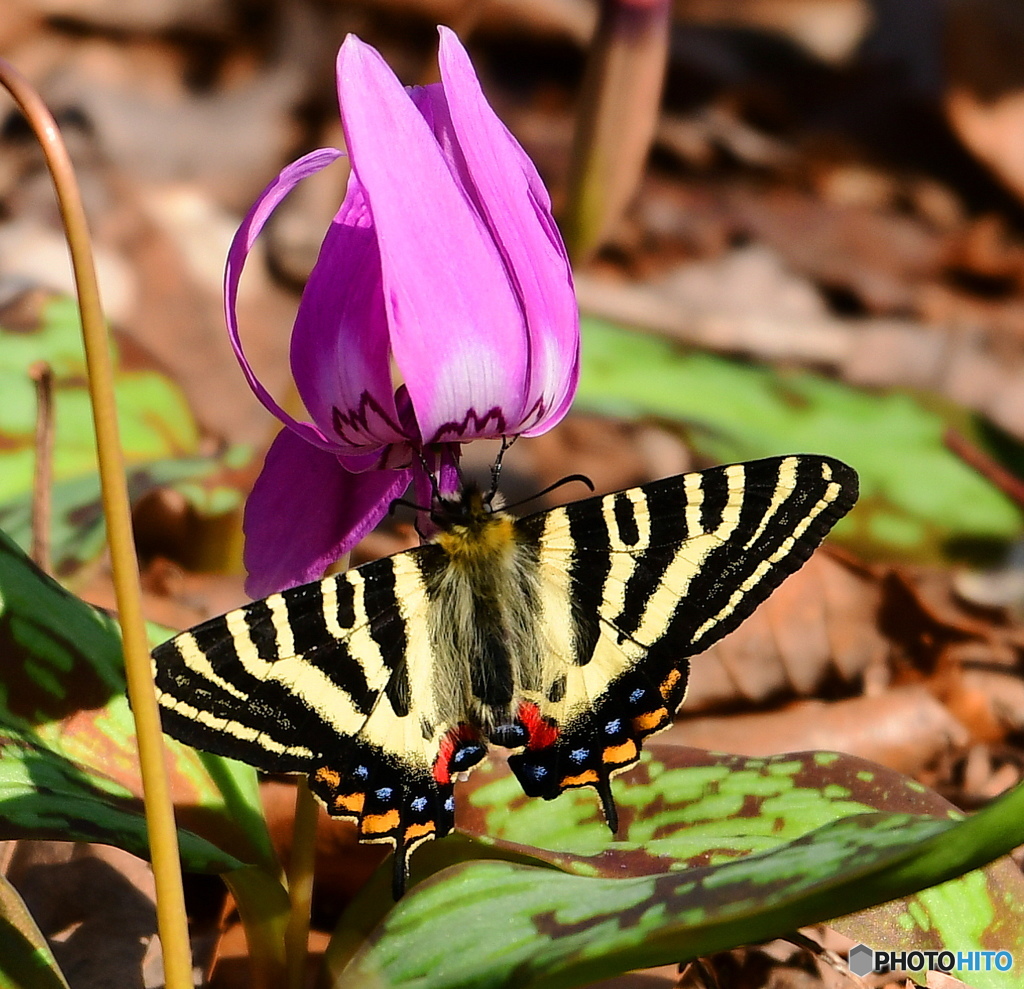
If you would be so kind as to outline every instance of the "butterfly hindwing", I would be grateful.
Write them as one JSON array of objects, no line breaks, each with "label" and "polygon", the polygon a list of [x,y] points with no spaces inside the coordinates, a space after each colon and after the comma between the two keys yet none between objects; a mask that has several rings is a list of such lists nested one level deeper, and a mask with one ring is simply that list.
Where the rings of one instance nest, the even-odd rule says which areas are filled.
[{"label": "butterfly hindwing", "polygon": [[527,793],[551,799],[566,789],[586,785],[599,790],[610,824],[615,824],[608,779],[637,762],[642,739],[666,727],[685,694],[689,656],[702,651],[734,628],[809,556],[838,518],[849,510],[857,496],[856,474],[842,463],[825,457],[792,456],[718,467],[579,502],[522,521],[538,535],[542,572],[555,597],[572,602],[575,649],[571,666],[550,670],[546,682],[566,682],[557,692],[576,699],[573,703],[539,704],[539,715],[560,729],[508,760]]}]

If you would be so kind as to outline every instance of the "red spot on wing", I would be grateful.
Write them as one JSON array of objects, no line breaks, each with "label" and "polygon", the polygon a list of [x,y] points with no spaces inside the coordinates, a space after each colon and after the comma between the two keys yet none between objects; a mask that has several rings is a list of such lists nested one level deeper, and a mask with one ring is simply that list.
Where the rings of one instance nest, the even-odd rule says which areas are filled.
[{"label": "red spot on wing", "polygon": [[529,739],[526,747],[530,750],[542,749],[554,744],[559,735],[559,729],[554,723],[542,716],[536,704],[529,702],[525,702],[520,705],[518,713],[519,719],[527,730]]},{"label": "red spot on wing", "polygon": [[477,741],[479,737],[478,732],[468,725],[460,723],[447,731],[440,742],[438,755],[433,765],[433,778],[440,784],[451,784],[451,763],[461,744],[468,741]]}]

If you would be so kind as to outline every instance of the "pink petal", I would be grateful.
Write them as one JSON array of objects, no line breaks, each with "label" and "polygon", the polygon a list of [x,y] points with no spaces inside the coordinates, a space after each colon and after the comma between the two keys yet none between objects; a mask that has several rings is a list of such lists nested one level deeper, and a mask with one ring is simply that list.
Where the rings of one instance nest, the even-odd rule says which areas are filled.
[{"label": "pink petal", "polygon": [[245,261],[256,239],[275,208],[299,181],[319,171],[344,154],[333,147],[313,151],[287,166],[266,188],[253,205],[237,231],[229,249],[225,271],[225,316],[229,337],[237,359],[251,388],[263,405],[283,423],[309,443],[323,450],[331,450],[335,445],[313,424],[298,421],[282,409],[259,381],[244,354],[238,327],[236,310],[239,281]]},{"label": "pink petal", "polygon": [[334,456],[310,445],[287,428],[279,433],[268,451],[262,471],[246,503],[243,526],[245,537],[244,560],[249,576],[246,583],[247,593],[256,598],[321,577],[326,569],[360,540],[386,513],[391,501],[407,487],[412,473],[407,470],[373,471],[354,475],[345,470]]},{"label": "pink petal", "polygon": [[391,376],[389,334],[382,286],[380,258],[376,235],[358,178],[351,174],[345,199],[327,233],[301,299],[292,334],[291,359],[293,374],[303,402],[320,429],[346,452],[378,447],[406,439],[398,419]]},{"label": "pink petal", "polygon": [[364,190],[380,245],[384,296],[390,326],[393,356],[409,389],[423,442],[505,433],[521,419],[529,357],[521,310],[501,257],[490,234],[447,165],[426,121],[378,53],[351,35],[340,49],[337,65],[342,118],[353,169]]},{"label": "pink petal", "polygon": [[524,310],[530,347],[529,370],[523,421],[516,432],[539,433],[553,425],[564,415],[575,393],[578,378],[579,344],[578,312],[568,256],[551,214],[549,199],[532,162],[486,101],[468,56],[452,30],[441,27],[439,58],[443,88],[433,94],[435,131],[451,131],[438,137],[459,177],[480,210],[512,276]]}]

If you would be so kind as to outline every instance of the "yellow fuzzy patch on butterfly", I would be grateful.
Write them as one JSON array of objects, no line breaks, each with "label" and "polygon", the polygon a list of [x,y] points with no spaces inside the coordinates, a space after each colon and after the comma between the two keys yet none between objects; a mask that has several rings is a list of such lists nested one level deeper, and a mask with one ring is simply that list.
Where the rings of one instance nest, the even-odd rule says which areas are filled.
[{"label": "yellow fuzzy patch on butterfly", "polygon": [[367,815],[362,818],[360,824],[360,832],[364,834],[384,834],[394,830],[400,825],[400,816],[397,809],[393,809],[381,814]]},{"label": "yellow fuzzy patch on butterfly", "polygon": [[516,534],[513,517],[504,515],[487,516],[478,527],[472,528],[457,526],[438,535],[435,540],[450,556],[452,563],[470,563],[481,560],[488,560],[507,551],[513,550],[516,544]]}]

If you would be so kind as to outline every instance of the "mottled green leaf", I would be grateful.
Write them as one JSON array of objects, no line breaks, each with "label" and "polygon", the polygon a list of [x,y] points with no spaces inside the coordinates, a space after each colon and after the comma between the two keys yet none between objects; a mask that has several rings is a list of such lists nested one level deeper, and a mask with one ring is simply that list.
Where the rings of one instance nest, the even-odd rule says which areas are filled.
[{"label": "mottled green leaf", "polygon": [[[101,551],[103,539],[93,426],[77,307],[71,298],[48,298],[19,325],[0,326],[0,500],[0,525],[25,548],[30,538],[30,497],[35,459],[35,430],[37,402],[29,371],[34,362],[45,359],[53,369],[53,468],[52,547],[55,573],[66,575]],[[206,475],[220,465],[216,459],[198,457],[199,431],[181,389],[161,372],[124,368],[115,354],[115,385],[121,440],[132,498],[136,498],[151,486]]]},{"label": "mottled green leaf", "polygon": [[[53,484],[51,491],[50,551],[52,571],[59,576],[71,575],[84,564],[101,553],[106,539],[98,474],[92,472]],[[213,458],[183,457],[176,459],[155,461],[129,468],[126,473],[130,500],[133,504],[150,489],[208,476],[219,468],[219,462]],[[27,490],[20,495],[0,504],[0,526],[24,551],[30,548],[32,536],[32,493]]]},{"label": "mottled green leaf", "polygon": [[[88,772],[31,736],[0,726],[0,839],[24,838],[99,842],[117,846],[141,857],[148,857],[148,841],[142,799],[92,766]],[[219,872],[239,868],[244,864],[227,852],[185,829],[179,827],[178,838],[183,866],[191,872]]]},{"label": "mottled green leaf", "polygon": [[654,743],[647,746],[637,767],[613,779],[612,787],[620,817],[619,838],[613,839],[604,821],[596,795],[591,789],[570,790],[551,802],[527,798],[515,778],[496,759],[472,775],[469,793],[462,793],[458,827],[471,834],[535,847],[535,854],[556,865],[609,876],[634,875],[663,871],[666,862],[677,863],[674,868],[702,866],[776,847],[830,821],[876,810],[939,816],[961,816],[950,803],[903,775],[854,756],[823,752],[801,752],[756,759],[678,746]]},{"label": "mottled green leaf", "polygon": [[[333,984],[359,988],[372,986],[495,989],[499,987],[572,987],[635,968],[682,961],[735,946],[784,935],[798,927],[829,919],[841,903],[844,909],[862,909],[969,872],[1007,852],[1024,839],[1024,788],[1017,788],[970,819],[961,820],[879,812],[840,818],[771,849],[718,864],[629,879],[591,878],[501,861],[473,862],[447,869],[416,887],[397,906]],[[981,989],[1008,989],[1017,982],[1001,973],[986,973],[970,981]]]},{"label": "mottled green leaf", "polygon": [[[117,797],[141,798],[133,720],[126,700],[118,628],[108,617],[74,597],[37,569],[4,533],[0,533],[0,735],[11,744],[0,756],[4,769],[19,786],[26,786],[24,758],[14,740],[29,740],[33,760],[44,750],[54,758],[45,763],[46,767],[60,766],[62,775],[107,792],[112,781],[118,785]],[[273,870],[274,857],[262,815],[255,772],[249,767],[199,752],[167,738],[168,766],[179,823],[232,854],[233,868],[242,862],[259,863]],[[27,817],[22,814],[15,822],[20,829]],[[0,818],[10,808],[0,806]],[[111,826],[103,821],[108,838]]]},{"label": "mottled green leaf", "polygon": [[[961,818],[951,803],[902,774],[847,754],[807,752],[752,759],[657,743],[649,745],[640,765],[612,782],[620,815],[620,840],[612,840],[591,790],[572,791],[549,803],[525,798],[515,779],[501,765],[489,765],[475,773],[460,805],[459,827],[475,836],[531,855],[569,872],[613,878],[649,874],[723,862],[784,844],[827,822],[873,810]],[[997,946],[1024,954],[1024,878],[1013,864],[1005,860],[963,880],[843,919],[834,925],[855,939],[894,950],[957,947],[965,951]],[[947,907],[953,894],[961,903],[972,903],[970,912]]]},{"label": "mottled green leaf", "polygon": [[827,453],[846,461],[860,473],[861,495],[858,505],[833,531],[838,538],[856,541],[859,552],[876,551],[920,558],[936,558],[950,544],[1006,542],[1022,533],[1021,514],[1006,497],[944,447],[942,439],[948,420],[906,393],[870,393],[806,372],[785,373],[704,353],[684,352],[666,341],[590,319],[584,321],[581,383],[575,407],[628,417],[657,416],[683,424],[695,449],[721,462],[788,453]]},{"label": "mottled green leaf", "polygon": [[18,893],[4,877],[0,875],[0,986],[4,989],[68,989],[68,985],[59,969],[45,938],[39,930]]},{"label": "mottled green leaf", "polygon": [[[0,329],[0,393],[5,397],[0,406],[0,502],[5,502],[30,489],[37,401],[28,370],[35,361],[46,360],[54,371],[54,475],[59,481],[95,471],[95,442],[87,390],[84,356],[76,304],[72,299],[57,297],[44,302],[33,325]],[[198,429],[180,387],[156,371],[124,369],[115,355],[115,382],[122,439],[126,460],[131,463],[195,454],[198,446]]]}]

